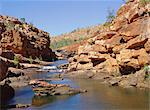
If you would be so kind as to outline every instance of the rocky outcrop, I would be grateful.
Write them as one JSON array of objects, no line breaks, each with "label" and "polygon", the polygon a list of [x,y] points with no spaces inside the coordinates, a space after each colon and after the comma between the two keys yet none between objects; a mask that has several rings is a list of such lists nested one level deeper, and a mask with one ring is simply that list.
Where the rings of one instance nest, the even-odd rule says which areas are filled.
[{"label": "rocky outcrop", "polygon": [[6,78],[8,67],[7,63],[3,60],[1,58],[0,60],[0,81],[1,81]]},{"label": "rocky outcrop", "polygon": [[[95,34],[94,37],[89,39],[86,44],[83,45],[78,48],[78,54],[74,57],[69,59],[69,66],[68,71],[91,70],[95,70],[97,71],[94,75],[100,74],[97,72],[105,72],[107,75],[115,77],[122,77],[122,75],[126,75],[128,77],[132,77],[135,79],[134,75],[130,75],[131,73],[135,74],[135,77],[137,75],[139,70],[144,70],[142,69],[146,67],[146,65],[150,65],[149,40],[150,42],[150,29],[149,31],[150,25],[150,17],[149,12],[150,8],[150,4],[146,2],[143,6],[140,2],[139,0],[131,0],[133,1],[129,1],[118,10],[116,18],[113,20],[111,26],[107,29]],[[101,74],[97,76],[101,77]],[[146,75],[145,71],[143,74]],[[125,80],[128,82],[130,81]],[[144,82],[144,79],[143,81],[140,82]],[[150,77],[149,73],[148,74]]]},{"label": "rocky outcrop", "polygon": [[68,85],[62,84],[49,84],[49,83],[45,81],[35,80],[31,80],[29,84],[32,85],[33,88],[32,88],[36,96],[47,96],[62,95],[71,95],[81,93],[86,92],[86,90],[82,90],[73,88]]},{"label": "rocky outcrop", "polygon": [[[49,47],[50,43],[50,37],[48,33],[38,29],[32,25],[22,21],[22,22],[15,18],[6,16],[0,16],[0,41],[2,48],[2,50],[6,51],[7,50],[11,51],[15,53],[20,54],[26,57],[32,57],[33,59],[37,58],[42,57],[43,60],[49,60],[56,59],[56,56]],[[7,51],[7,57],[11,57],[9,53]],[[2,54],[5,54],[6,56],[6,52]]]}]

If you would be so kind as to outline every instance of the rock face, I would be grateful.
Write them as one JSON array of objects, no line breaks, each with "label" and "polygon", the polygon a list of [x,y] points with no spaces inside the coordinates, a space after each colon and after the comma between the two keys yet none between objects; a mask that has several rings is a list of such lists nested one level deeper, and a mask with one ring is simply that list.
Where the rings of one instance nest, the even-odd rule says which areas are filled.
[{"label": "rock face", "polygon": [[[145,66],[150,64],[150,54],[149,50],[150,50],[149,46],[150,36],[150,17],[149,12],[150,8],[150,4],[146,2],[143,6],[140,2],[139,0],[131,0],[133,1],[129,1],[118,10],[116,18],[113,20],[112,25],[108,27],[107,32],[106,29],[100,32],[95,34],[94,37],[89,39],[86,44],[83,45],[78,48],[78,54],[74,57],[69,59],[69,66],[68,71],[81,70],[96,70],[95,76],[99,72],[97,71],[104,72],[109,75],[111,76],[118,77],[122,77],[122,75],[128,75],[132,73],[138,74],[137,73],[139,72],[136,71],[142,70]],[[98,76],[101,77],[101,75]]]},{"label": "rock face", "polygon": [[50,38],[48,33],[38,29],[34,27],[30,24],[25,23],[27,22],[22,21],[22,22],[15,18],[6,16],[0,16],[0,45],[2,46],[2,50],[12,50],[14,53],[24,55],[22,56],[35,58],[38,57],[42,57],[43,60],[49,60],[56,59],[56,56],[49,47],[50,43]]},{"label": "rock face", "polygon": [[0,81],[1,81],[6,78],[8,67],[7,63],[3,60],[1,58],[0,60]]}]

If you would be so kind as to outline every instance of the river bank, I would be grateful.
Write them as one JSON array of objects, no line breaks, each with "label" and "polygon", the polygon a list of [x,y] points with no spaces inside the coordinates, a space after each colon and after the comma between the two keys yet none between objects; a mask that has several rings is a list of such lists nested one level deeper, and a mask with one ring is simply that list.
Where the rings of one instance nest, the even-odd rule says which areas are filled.
[{"label": "river bank", "polygon": [[[76,88],[80,88],[85,89],[89,92],[86,93],[68,96],[69,95],[55,96],[48,96],[44,97],[34,96],[31,86],[27,86],[21,87],[15,89],[15,97],[7,103],[11,105],[19,103],[24,104],[31,104],[31,106],[27,109],[38,110],[36,109],[47,110],[51,109],[56,110],[75,110],[79,109],[84,110],[89,110],[110,109],[108,108],[115,109],[123,109],[130,110],[131,108],[138,109],[146,110],[149,106],[149,91],[147,90],[142,90],[134,88],[130,88],[126,89],[115,86],[116,87],[110,87],[109,85],[103,84],[98,80],[88,79],[84,79],[66,78],[62,80],[55,80],[48,82],[51,84],[68,84],[73,87]],[[52,72],[42,73],[43,72],[36,74],[32,74],[32,78],[35,79],[46,79],[55,74],[60,74],[56,72]],[[65,60],[59,60],[54,63],[53,66],[59,65],[59,64],[68,62]],[[127,101],[129,100],[133,100],[131,102]],[[18,110],[16,109],[11,109],[14,110]]]}]

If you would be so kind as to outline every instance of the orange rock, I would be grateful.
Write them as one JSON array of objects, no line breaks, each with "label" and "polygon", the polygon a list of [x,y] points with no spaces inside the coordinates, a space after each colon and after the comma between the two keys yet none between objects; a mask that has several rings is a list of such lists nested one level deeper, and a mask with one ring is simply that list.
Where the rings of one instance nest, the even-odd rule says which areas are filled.
[{"label": "orange rock", "polygon": [[88,57],[88,55],[82,54],[78,57],[78,62],[82,62],[87,63],[91,61]]},{"label": "orange rock", "polygon": [[92,51],[93,51],[101,53],[107,53],[108,52],[106,48],[103,46],[99,44],[96,44],[92,46]]},{"label": "orange rock", "polygon": [[[41,57],[42,57],[43,60],[51,60],[56,58],[56,56],[49,47],[50,41],[48,32],[40,31],[36,28],[26,23],[21,23],[18,19],[11,17],[5,16],[1,16],[1,20],[0,18],[1,23],[0,25],[3,24],[1,27],[3,31],[1,32],[0,41],[3,50],[12,50],[14,53],[24,55],[22,56],[28,57],[32,56],[32,58]],[[6,23],[13,23],[14,26],[11,26],[12,29],[9,29]]]},{"label": "orange rock", "polygon": [[144,36],[140,35],[142,36],[135,37],[137,38],[132,39],[127,42],[126,47],[128,49],[138,49],[144,47],[144,44],[147,42],[148,38]]},{"label": "orange rock", "polygon": [[146,42],[144,46],[146,51],[149,53],[150,53],[150,40],[149,38],[147,42]]},{"label": "orange rock", "polygon": [[119,31],[120,34],[124,36],[129,36],[134,37],[140,35],[140,34],[145,32],[147,30],[147,26],[148,24],[147,23],[149,22],[150,18],[146,17],[148,18],[139,19],[134,22],[130,23],[132,24],[127,24],[127,23],[124,25],[122,27]]},{"label": "orange rock", "polygon": [[112,49],[115,54],[119,54],[122,49],[124,49],[126,45],[124,44],[120,45],[116,45],[115,47],[112,48],[114,49]]},{"label": "orange rock", "polygon": [[100,35],[96,37],[96,40],[102,40],[103,39],[104,40],[109,39],[117,33],[114,31],[109,31],[107,32],[100,33]]},{"label": "orange rock", "polygon": [[146,64],[150,64],[150,56],[146,51],[145,49],[141,49],[139,52],[138,61],[140,66],[144,66]]}]

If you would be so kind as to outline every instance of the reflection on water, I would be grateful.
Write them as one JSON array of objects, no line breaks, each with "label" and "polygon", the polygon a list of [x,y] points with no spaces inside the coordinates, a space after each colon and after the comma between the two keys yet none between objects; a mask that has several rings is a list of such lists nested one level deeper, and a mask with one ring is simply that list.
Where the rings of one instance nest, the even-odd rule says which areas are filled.
[{"label": "reflection on water", "polygon": [[52,103],[58,100],[65,100],[70,97],[72,97],[68,95],[64,95],[62,96],[46,96],[42,97],[38,96],[34,96],[32,99],[32,104],[34,107],[38,107],[48,104]]},{"label": "reflection on water", "polygon": [[[86,93],[84,93],[76,95],[68,96],[69,95],[59,96],[37,97],[33,96],[33,93],[30,88],[24,88],[25,90],[22,89],[18,90],[18,91],[14,100],[15,102],[13,103],[32,103],[32,107],[29,109],[34,110],[106,110],[104,109],[111,110],[137,110],[148,110],[149,106],[149,91],[147,90],[141,90],[133,88],[129,89],[125,89],[118,87],[109,87],[100,83],[99,81],[89,80],[70,80],[66,79],[66,80],[59,82],[62,83],[70,84],[75,87],[79,87],[83,89],[87,89],[89,91]],[[59,83],[56,81],[52,83]],[[26,91],[26,93],[23,92]]]},{"label": "reflection on water", "polygon": [[[55,84],[55,83],[68,84],[74,87],[80,87],[80,88],[88,90],[88,92],[86,93],[69,96],[68,95],[60,96],[37,97],[35,97],[33,93],[31,88],[29,87],[20,88],[16,90],[16,94],[13,100],[10,101],[10,104],[21,103],[31,103],[32,107],[28,109],[31,110],[148,110],[149,108],[149,90],[141,90],[133,88],[128,89],[124,89],[119,87],[109,87],[106,85],[101,84],[100,81],[80,79],[80,80],[71,79],[73,80],[65,79],[66,80],[59,81],[55,81],[49,82]],[[38,77],[41,78],[46,77],[47,74],[38,74]],[[56,62],[59,63],[61,62]]]},{"label": "reflection on water", "polygon": [[[124,110],[130,109],[141,110],[145,110],[149,108],[149,90],[141,90],[133,88],[127,89],[122,88],[118,87],[109,87],[105,85],[100,84],[100,82],[99,81],[85,80],[76,80],[75,82],[82,88],[84,88],[88,90],[89,92],[81,96],[82,102],[83,103],[90,103],[84,108],[88,108],[90,107],[95,103],[99,102],[102,103],[107,106],[107,105],[109,106],[105,108],[119,109],[126,109]],[[95,105],[95,106],[99,107],[96,105]],[[95,109],[97,110],[96,107]]]}]

